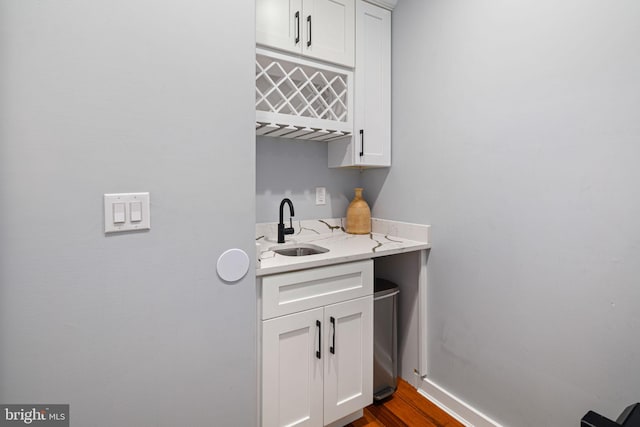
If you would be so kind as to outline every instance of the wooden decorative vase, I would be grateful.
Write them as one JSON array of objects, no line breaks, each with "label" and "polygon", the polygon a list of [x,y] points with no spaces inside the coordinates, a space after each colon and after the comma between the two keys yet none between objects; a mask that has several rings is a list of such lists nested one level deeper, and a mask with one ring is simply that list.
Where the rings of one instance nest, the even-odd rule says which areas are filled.
[{"label": "wooden decorative vase", "polygon": [[367,234],[371,232],[371,211],[366,201],[362,197],[363,188],[355,188],[355,197],[348,206],[346,218],[346,232],[352,234]]}]

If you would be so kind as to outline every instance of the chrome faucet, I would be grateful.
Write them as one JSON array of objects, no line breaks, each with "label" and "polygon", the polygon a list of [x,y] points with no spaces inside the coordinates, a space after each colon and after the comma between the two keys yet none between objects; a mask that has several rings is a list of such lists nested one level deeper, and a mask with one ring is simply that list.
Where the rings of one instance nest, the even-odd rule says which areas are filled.
[{"label": "chrome faucet", "polygon": [[[285,243],[285,235],[294,234],[294,229],[292,225],[292,219],[291,219],[294,215],[294,208],[292,203],[290,199],[284,198],[281,202],[279,210],[278,236],[277,243]],[[290,227],[286,229],[283,220],[283,212],[285,203],[289,205],[290,216]]]}]

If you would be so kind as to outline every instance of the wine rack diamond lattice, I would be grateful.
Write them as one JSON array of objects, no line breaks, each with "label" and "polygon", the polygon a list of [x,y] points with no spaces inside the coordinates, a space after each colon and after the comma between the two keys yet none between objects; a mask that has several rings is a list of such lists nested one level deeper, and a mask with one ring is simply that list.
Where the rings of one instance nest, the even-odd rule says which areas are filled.
[{"label": "wine rack diamond lattice", "polygon": [[334,137],[343,137],[352,132],[352,72],[266,51],[258,51],[256,58],[256,133],[263,134],[290,137],[309,139],[330,139]]}]

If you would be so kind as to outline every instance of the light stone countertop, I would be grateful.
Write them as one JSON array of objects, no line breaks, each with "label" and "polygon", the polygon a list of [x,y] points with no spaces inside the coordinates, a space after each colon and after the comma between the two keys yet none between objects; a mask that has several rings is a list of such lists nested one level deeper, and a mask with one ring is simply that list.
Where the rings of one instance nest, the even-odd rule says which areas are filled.
[{"label": "light stone countertop", "polygon": [[[331,219],[292,221],[296,233],[287,236],[284,244],[277,245],[277,223],[256,224],[256,248],[257,254],[256,275],[261,276],[366,259],[426,249],[430,248],[430,226],[372,218],[372,233],[363,235],[355,235],[344,232],[344,219],[339,218]],[[277,254],[272,249],[278,246],[289,246],[296,243],[303,244],[313,244],[328,249],[326,253],[296,257]]]}]

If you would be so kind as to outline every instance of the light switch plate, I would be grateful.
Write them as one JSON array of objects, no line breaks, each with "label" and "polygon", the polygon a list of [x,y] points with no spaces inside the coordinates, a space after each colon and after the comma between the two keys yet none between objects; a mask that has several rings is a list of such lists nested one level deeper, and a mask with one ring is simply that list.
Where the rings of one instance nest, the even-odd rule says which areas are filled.
[{"label": "light switch plate", "polygon": [[316,190],[316,205],[325,205],[326,203],[326,188],[324,187],[317,187]]},{"label": "light switch plate", "polygon": [[[142,193],[120,193],[104,194],[104,215],[105,233],[111,233],[136,230],[146,230],[150,229],[150,195],[147,191]],[[121,209],[124,205],[124,220],[122,222]],[[135,208],[132,217],[132,206]],[[114,209],[115,205],[119,209]]]}]

